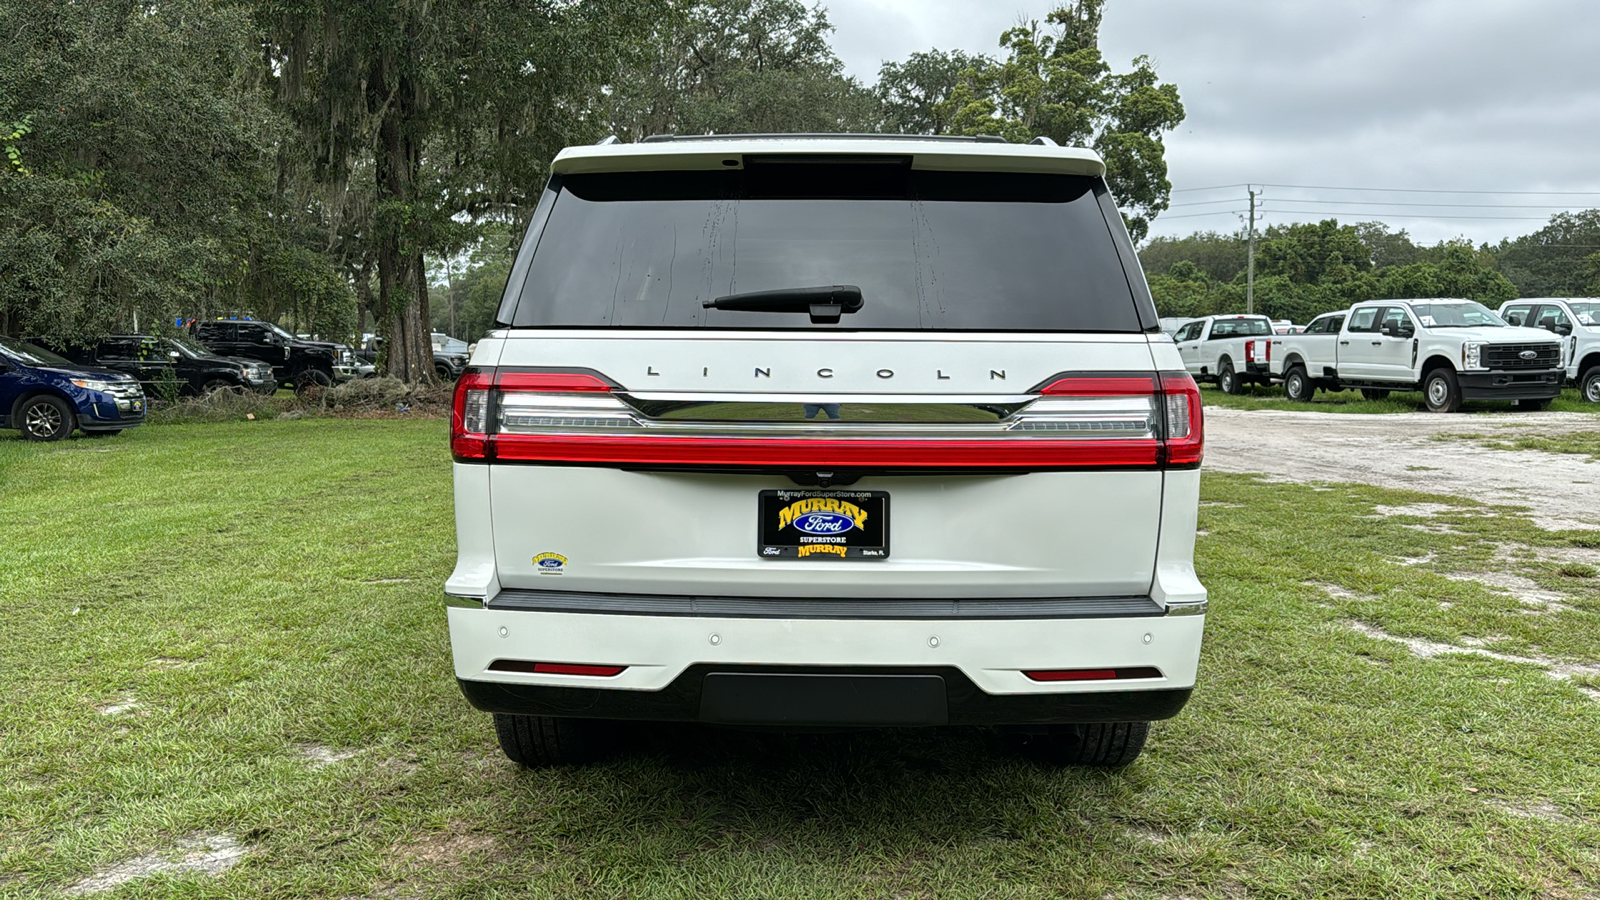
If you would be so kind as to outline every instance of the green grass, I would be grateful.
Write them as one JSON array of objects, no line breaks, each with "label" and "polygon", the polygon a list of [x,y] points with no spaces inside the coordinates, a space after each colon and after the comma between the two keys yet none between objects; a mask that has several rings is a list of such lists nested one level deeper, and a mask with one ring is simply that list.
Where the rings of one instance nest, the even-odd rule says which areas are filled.
[{"label": "green grass", "polygon": [[1586,455],[1592,460],[1600,460],[1600,431],[1583,431],[1549,435],[1527,435],[1489,436],[1481,434],[1459,433],[1442,433],[1432,436],[1436,440],[1473,442],[1490,449],[1507,450],[1534,450],[1552,453]]},{"label": "green grass", "polygon": [[[1357,390],[1332,392],[1318,391],[1309,403],[1300,403],[1288,400],[1280,384],[1267,387],[1252,385],[1243,387],[1239,395],[1227,395],[1213,385],[1202,385],[1202,397],[1207,405],[1238,409],[1266,409],[1371,414],[1387,414],[1426,411],[1425,402],[1421,392],[1402,392],[1392,394],[1383,400],[1365,400]],[[1550,406],[1551,411],[1580,412],[1600,416],[1600,405],[1584,402],[1576,389],[1567,388]],[[1511,410],[1511,404],[1506,402],[1471,401],[1463,405],[1466,410]]]},{"label": "green grass", "polygon": [[[1350,485],[1325,490],[1207,474],[1197,561],[1213,600],[1198,691],[1179,718],[1157,725],[1145,757],[1123,772],[1058,770],[1021,758],[983,730],[929,730],[793,737],[678,727],[635,728],[617,759],[591,768],[522,772],[500,758],[487,717],[468,709],[453,681],[440,590],[454,558],[449,469],[442,422],[312,420],[140,428],[116,438],[38,446],[0,436],[0,896],[51,896],[117,861],[174,847],[186,834],[231,833],[250,849],[224,876],[168,875],[123,887],[119,896],[166,897],[1362,897],[1581,897],[1600,891],[1600,701],[1535,667],[1473,656],[1415,657],[1401,645],[1355,633],[1352,622],[1443,643],[1495,636],[1497,652],[1594,661],[1600,642],[1600,583],[1536,560],[1536,548],[1594,547],[1594,533],[1543,533],[1517,514],[1461,502],[1435,518],[1369,518],[1374,507],[1440,499]],[[1534,617],[1508,596],[1437,573],[1507,564],[1568,597],[1577,611]],[[301,755],[311,745],[358,755],[318,768]],[[96,709],[130,696],[139,706],[115,717]],[[1566,821],[1509,813],[1547,804]],[[1401,567],[1393,560],[1431,553],[1439,563]],[[1444,535],[1406,526],[1448,524]]]}]

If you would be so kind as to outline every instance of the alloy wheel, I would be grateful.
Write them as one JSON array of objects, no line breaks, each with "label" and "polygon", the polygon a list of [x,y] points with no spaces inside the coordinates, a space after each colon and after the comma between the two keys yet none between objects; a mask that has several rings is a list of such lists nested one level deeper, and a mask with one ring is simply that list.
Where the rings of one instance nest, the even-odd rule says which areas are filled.
[{"label": "alloy wheel", "polygon": [[63,417],[60,412],[54,405],[47,403],[39,403],[29,407],[24,416],[24,428],[34,437],[46,439],[56,436],[60,431],[64,423]]}]

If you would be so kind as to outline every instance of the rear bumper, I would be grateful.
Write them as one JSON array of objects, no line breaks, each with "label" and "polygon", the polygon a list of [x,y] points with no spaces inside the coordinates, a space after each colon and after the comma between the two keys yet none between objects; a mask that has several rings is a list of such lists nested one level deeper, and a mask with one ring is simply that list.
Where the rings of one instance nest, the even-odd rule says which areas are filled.
[{"label": "rear bumper", "polygon": [[1459,373],[1458,378],[1463,398],[1469,400],[1502,400],[1551,399],[1560,395],[1565,379],[1565,372],[1560,369],[1533,371],[1493,371],[1478,373]]},{"label": "rear bumper", "polygon": [[[1195,682],[1205,615],[1133,614],[1091,618],[852,618],[750,616],[720,610],[718,614],[579,613],[479,607],[450,607],[448,613],[456,676],[470,704],[482,710],[501,713],[761,725],[850,726],[960,724],[1033,724],[1155,720],[1174,716],[1186,702]],[[1153,676],[1036,683],[1023,673],[1029,670],[1155,668]],[[608,677],[507,671],[506,662],[625,666],[622,672]]]},{"label": "rear bumper", "polygon": [[623,720],[682,721],[732,725],[795,727],[1078,724],[1094,722],[1151,721],[1175,717],[1187,702],[1193,688],[1179,688],[1014,695],[988,695],[954,668],[829,670],[825,671],[700,665],[684,672],[662,691],[646,692],[457,680],[468,702],[479,710],[496,713]]}]

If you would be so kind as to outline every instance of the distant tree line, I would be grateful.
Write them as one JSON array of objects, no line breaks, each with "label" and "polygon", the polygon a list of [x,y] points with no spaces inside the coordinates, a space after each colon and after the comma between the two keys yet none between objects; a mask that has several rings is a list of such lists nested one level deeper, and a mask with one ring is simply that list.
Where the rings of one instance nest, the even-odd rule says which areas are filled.
[{"label": "distant tree line", "polygon": [[0,7],[0,332],[70,340],[192,316],[248,313],[329,338],[373,330],[386,336],[383,368],[410,381],[433,377],[426,333],[441,326],[471,340],[489,325],[514,245],[559,148],[615,135],[631,141],[656,133],[877,131],[1049,138],[1098,149],[1136,238],[1169,202],[1163,136],[1184,119],[1178,92],[1141,56],[1127,72],[1114,72],[1097,48],[1103,0],[1066,0],[1043,19],[1005,31],[993,56],[929,50],[883,66],[875,85],[848,77],[832,46],[825,9],[797,0],[385,0],[31,0]]},{"label": "distant tree line", "polygon": [[[1556,214],[1546,226],[1530,234],[1476,247],[1464,239],[1417,246],[1404,230],[1394,231],[1378,221],[1342,225],[1332,218],[1318,223],[1268,227],[1257,239],[1254,309],[1267,315],[1303,323],[1321,312],[1342,309],[1360,300],[1420,297],[1463,297],[1493,306],[1519,296],[1600,296],[1600,210]],[[1204,232],[1182,237],[1159,237],[1146,242],[1139,254],[1162,316],[1189,317],[1246,311],[1247,235],[1242,231],[1229,234]]]}]

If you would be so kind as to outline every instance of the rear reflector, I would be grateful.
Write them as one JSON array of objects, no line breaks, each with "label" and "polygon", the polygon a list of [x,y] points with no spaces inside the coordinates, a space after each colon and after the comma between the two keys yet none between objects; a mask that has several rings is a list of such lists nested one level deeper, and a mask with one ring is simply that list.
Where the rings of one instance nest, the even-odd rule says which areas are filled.
[{"label": "rear reflector", "polygon": [[491,671],[499,671],[535,674],[551,674],[602,677],[614,676],[625,670],[624,666],[554,663],[516,660],[496,660],[487,667]]},{"label": "rear reflector", "polygon": [[1038,682],[1056,682],[1143,679],[1163,678],[1160,671],[1153,667],[1131,667],[1129,668],[1105,669],[1028,670],[1023,673],[1031,680]]}]

